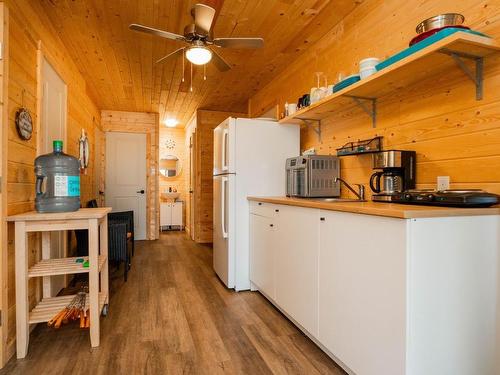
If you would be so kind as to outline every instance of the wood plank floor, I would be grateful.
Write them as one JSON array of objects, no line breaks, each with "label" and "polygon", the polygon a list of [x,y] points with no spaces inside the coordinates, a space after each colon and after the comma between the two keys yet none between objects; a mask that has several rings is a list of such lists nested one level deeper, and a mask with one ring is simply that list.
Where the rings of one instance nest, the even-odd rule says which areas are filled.
[{"label": "wood plank floor", "polygon": [[160,241],[138,243],[128,282],[124,284],[121,272],[112,275],[109,315],[101,320],[101,346],[91,350],[88,332],[73,325],[54,330],[40,324],[31,335],[28,356],[22,360],[12,359],[0,374],[253,374],[345,374],[342,370],[258,293],[250,292],[235,293],[227,290],[212,271],[212,253],[210,247],[194,244],[182,233],[162,234]]}]

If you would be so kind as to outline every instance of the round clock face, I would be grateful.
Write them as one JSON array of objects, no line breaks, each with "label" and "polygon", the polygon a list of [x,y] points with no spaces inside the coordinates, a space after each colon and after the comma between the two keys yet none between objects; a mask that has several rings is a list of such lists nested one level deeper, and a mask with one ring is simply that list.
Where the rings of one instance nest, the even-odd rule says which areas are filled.
[{"label": "round clock face", "polygon": [[17,111],[15,120],[16,126],[17,131],[22,140],[27,140],[31,139],[33,128],[32,119],[30,114],[27,109],[21,108]]},{"label": "round clock face", "polygon": [[176,144],[174,140],[170,139],[169,139],[165,141],[165,147],[168,149],[174,149]]}]

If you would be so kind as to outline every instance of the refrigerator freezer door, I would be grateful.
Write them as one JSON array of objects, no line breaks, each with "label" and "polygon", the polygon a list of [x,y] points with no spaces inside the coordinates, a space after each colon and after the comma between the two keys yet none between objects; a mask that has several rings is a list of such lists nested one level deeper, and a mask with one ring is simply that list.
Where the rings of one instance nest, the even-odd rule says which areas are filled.
[{"label": "refrigerator freezer door", "polygon": [[230,173],[235,171],[230,171],[229,163],[230,159],[230,148],[229,150],[230,142],[229,138],[230,134],[230,123],[235,119],[229,118],[214,129],[214,163],[213,174],[218,175]]},{"label": "refrigerator freezer door", "polygon": [[222,176],[215,176],[213,180],[213,195],[214,199],[213,204],[213,266],[216,273],[228,288],[234,288],[234,255],[231,250],[229,237],[231,228],[230,224],[231,194],[230,194],[235,175],[224,175]]}]

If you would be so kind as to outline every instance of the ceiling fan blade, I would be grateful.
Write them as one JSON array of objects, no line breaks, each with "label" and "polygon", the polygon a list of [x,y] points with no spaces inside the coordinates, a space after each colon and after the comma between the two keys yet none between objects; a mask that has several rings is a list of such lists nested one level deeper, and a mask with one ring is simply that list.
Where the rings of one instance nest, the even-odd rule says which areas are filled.
[{"label": "ceiling fan blade", "polygon": [[264,40],[261,38],[215,38],[213,41],[214,45],[225,48],[247,49],[251,49],[262,48],[264,45]]},{"label": "ceiling fan blade", "polygon": [[130,24],[129,27],[132,30],[143,32],[158,36],[169,39],[181,41],[186,41],[185,37],[181,35],[176,34],[150,27],[138,24]]},{"label": "ceiling fan blade", "polygon": [[231,66],[225,62],[223,58],[212,49],[212,61],[215,65],[218,70],[222,72],[227,71],[231,69]]},{"label": "ceiling fan blade", "polygon": [[214,8],[203,4],[195,4],[191,11],[197,30],[203,32],[207,35],[209,35],[216,12]]},{"label": "ceiling fan blade", "polygon": [[183,47],[178,49],[163,57],[155,62],[157,64],[162,62],[171,57],[180,53],[184,51],[185,47]]}]

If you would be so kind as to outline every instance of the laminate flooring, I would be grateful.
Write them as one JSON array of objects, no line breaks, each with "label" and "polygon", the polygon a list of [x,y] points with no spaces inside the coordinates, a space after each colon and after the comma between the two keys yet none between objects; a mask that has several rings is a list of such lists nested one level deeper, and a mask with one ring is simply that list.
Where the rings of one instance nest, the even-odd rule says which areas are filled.
[{"label": "laminate flooring", "polygon": [[12,358],[0,374],[216,374],[345,374],[337,365],[264,298],[257,292],[236,292],[226,289],[212,270],[212,249],[207,246],[195,244],[183,233],[161,234],[161,240],[137,243],[128,282],[123,281],[122,271],[111,273],[110,307],[108,316],[101,319],[101,346],[91,349],[88,332],[73,324],[56,330],[40,323],[31,334],[28,356],[21,360]]}]

